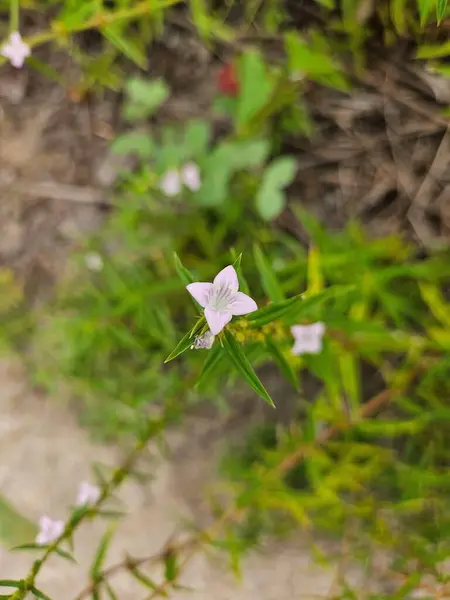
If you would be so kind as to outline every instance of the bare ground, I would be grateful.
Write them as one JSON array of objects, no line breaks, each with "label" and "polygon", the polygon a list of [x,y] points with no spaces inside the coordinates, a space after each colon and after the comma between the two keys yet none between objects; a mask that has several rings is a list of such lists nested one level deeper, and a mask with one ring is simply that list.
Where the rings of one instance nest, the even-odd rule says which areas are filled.
[{"label": "bare ground", "polygon": [[[71,413],[56,402],[37,393],[27,384],[25,371],[18,360],[3,360],[0,364],[0,412],[1,416],[0,467],[0,490],[20,513],[35,523],[43,513],[62,520],[67,514],[67,507],[73,502],[79,482],[90,477],[90,466],[93,461],[114,465],[120,458],[115,448],[93,445],[84,431],[80,430]],[[134,556],[146,556],[160,551],[173,532],[182,530],[182,520],[192,517],[192,506],[188,498],[201,498],[211,480],[215,460],[214,453],[205,453],[197,441],[206,424],[196,420],[181,432],[168,437],[175,457],[181,447],[186,459],[169,461],[161,459],[154,464],[154,481],[144,486],[134,482],[127,482],[119,494],[128,514],[120,524],[108,557],[107,565],[122,560],[127,552]],[[273,543],[245,560],[241,583],[230,573],[224,555],[209,556],[199,553],[189,564],[181,581],[194,591],[177,592],[171,597],[178,598],[229,600],[292,600],[302,598],[313,600],[319,596],[327,597],[335,589],[338,566],[320,567],[315,563],[302,536],[296,535],[289,542]],[[75,539],[75,556],[79,564],[75,566],[57,557],[53,559],[43,571],[39,581],[39,586],[55,600],[70,600],[87,584],[86,573],[106,524],[98,521],[83,526]],[[19,578],[25,575],[32,559],[29,553],[10,552],[6,547],[0,547],[0,578]],[[125,574],[114,577],[114,586],[121,600],[134,600],[145,596]],[[357,569],[347,574],[354,581],[363,581]]]}]

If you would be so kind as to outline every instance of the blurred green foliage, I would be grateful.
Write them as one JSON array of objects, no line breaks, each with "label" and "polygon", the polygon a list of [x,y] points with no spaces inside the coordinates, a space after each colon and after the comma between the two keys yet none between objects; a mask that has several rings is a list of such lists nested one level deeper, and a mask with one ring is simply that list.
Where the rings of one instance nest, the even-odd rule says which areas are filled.
[{"label": "blurred green foliage", "polygon": [[[352,554],[367,560],[377,544],[390,550],[391,568],[405,577],[394,595],[377,597],[402,599],[421,582],[411,565],[420,565],[419,573],[444,578],[436,567],[448,554],[449,515],[448,504],[450,357],[450,253],[444,249],[418,259],[415,248],[401,238],[370,239],[358,224],[350,222],[344,231],[331,234],[289,199],[289,186],[295,182],[296,159],[282,151],[284,134],[312,135],[314,128],[303,102],[304,85],[308,80],[348,93],[352,76],[364,67],[367,45],[381,33],[386,46],[405,36],[413,40],[419,58],[438,60],[449,53],[449,44],[432,38],[448,15],[447,2],[435,0],[376,2],[319,0],[315,10],[327,27],[312,26],[298,33],[283,2],[245,3],[239,23],[232,26],[228,18],[234,3],[214,9],[209,3],[198,0],[188,3],[189,18],[206,45],[225,40],[239,49],[236,65],[238,92],[231,98],[218,94],[211,111],[228,122],[227,132],[218,136],[210,121],[197,119],[175,125],[154,125],[159,106],[170,100],[170,90],[163,80],[149,80],[143,74],[126,78],[123,114],[126,125],[111,147],[115,153],[134,156],[136,167],[120,174],[113,214],[104,227],[74,258],[76,269],[61,285],[52,304],[37,312],[27,354],[36,381],[51,390],[63,383],[76,398],[81,420],[101,439],[134,436],[154,407],[176,403],[180,419],[198,403],[213,403],[216,410],[240,414],[234,396],[242,379],[248,384],[248,397],[274,403],[278,409],[255,428],[246,428],[240,443],[228,449],[221,465],[228,497],[238,516],[214,543],[229,552],[232,565],[267,532],[283,536],[297,526],[307,532],[316,527],[351,544]],[[83,67],[82,92],[99,85],[119,88],[125,82],[119,70],[122,55],[146,70],[148,43],[163,31],[165,20],[178,0],[103,2],[30,2],[20,5],[30,12],[58,8],[50,29],[27,40],[34,46],[51,41],[68,49]],[[204,324],[185,290],[186,280],[210,281],[223,266],[236,263],[242,291],[250,291],[261,309],[247,317],[234,320],[209,351],[190,351],[191,341]],[[8,343],[18,338],[21,316],[20,294],[10,273],[0,272],[0,283],[6,305],[2,307],[2,333]],[[323,350],[319,355],[293,356],[290,325],[319,321],[327,324]],[[188,161],[198,166],[202,186],[167,195],[161,185],[165,173],[181,170]],[[241,41],[255,25],[281,41],[282,59],[269,63],[255,43]],[[288,207],[311,241],[309,248],[278,228],[274,220]],[[79,33],[96,28],[105,39],[97,56],[85,51]],[[89,272],[88,254],[97,253],[100,267]],[[224,494],[222,488],[214,507],[221,518]],[[282,377],[290,393],[277,394]],[[350,50],[354,67],[343,66]],[[276,386],[269,378],[276,367]]]}]

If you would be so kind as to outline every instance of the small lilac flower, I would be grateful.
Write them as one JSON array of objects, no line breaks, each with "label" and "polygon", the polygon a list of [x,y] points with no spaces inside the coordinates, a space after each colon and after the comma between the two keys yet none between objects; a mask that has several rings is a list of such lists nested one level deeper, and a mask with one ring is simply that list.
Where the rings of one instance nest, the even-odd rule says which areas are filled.
[{"label": "small lilac flower", "polygon": [[15,32],[11,33],[9,40],[3,45],[0,52],[4,57],[8,58],[12,66],[16,68],[21,68],[23,65],[26,57],[30,56],[31,50],[27,44],[23,42],[22,38],[19,32]]},{"label": "small lilac flower", "polygon": [[181,177],[182,181],[190,190],[194,192],[199,190],[201,186],[201,180],[199,167],[193,162],[188,162],[182,167],[181,172]]},{"label": "small lilac flower", "polygon": [[247,295],[238,291],[239,287],[238,276],[233,266],[230,265],[220,271],[212,283],[198,282],[187,285],[187,289],[197,302],[205,309],[204,314],[212,334],[217,335],[231,320],[233,315],[237,316],[247,314],[257,310],[257,306],[254,300]]},{"label": "small lilac flower", "polygon": [[213,335],[211,331],[206,331],[203,335],[195,337],[194,342],[191,346],[191,349],[211,349],[215,339],[214,333]]},{"label": "small lilac flower", "polygon": [[174,169],[170,169],[165,173],[160,182],[160,188],[163,193],[167,196],[172,197],[177,195],[180,193],[182,184],[180,175],[178,170]]},{"label": "small lilac flower", "polygon": [[76,500],[76,506],[90,506],[96,503],[100,496],[101,492],[99,487],[88,482],[82,482],[79,488]]},{"label": "small lilac flower", "polygon": [[40,530],[35,540],[37,545],[45,545],[53,542],[58,539],[63,532],[65,527],[65,522],[58,520],[54,520],[47,516],[42,516],[39,520],[39,524]]},{"label": "small lilac flower", "polygon": [[85,255],[85,263],[88,269],[95,272],[100,272],[103,268],[104,265],[102,257],[99,254],[95,253],[89,253]]},{"label": "small lilac flower", "polygon": [[315,354],[320,353],[322,346],[322,338],[325,332],[325,325],[321,321],[310,325],[296,325],[290,328],[295,340],[295,341],[292,351],[294,355],[309,354]]}]

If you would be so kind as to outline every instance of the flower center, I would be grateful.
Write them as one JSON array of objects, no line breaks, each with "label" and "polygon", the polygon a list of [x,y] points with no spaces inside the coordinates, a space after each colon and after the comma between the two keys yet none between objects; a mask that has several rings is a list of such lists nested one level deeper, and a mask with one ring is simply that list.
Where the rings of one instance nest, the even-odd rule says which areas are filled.
[{"label": "flower center", "polygon": [[231,300],[233,295],[231,289],[228,285],[222,285],[218,286],[214,286],[212,291],[208,300],[208,308],[216,311],[221,312],[225,311]]}]

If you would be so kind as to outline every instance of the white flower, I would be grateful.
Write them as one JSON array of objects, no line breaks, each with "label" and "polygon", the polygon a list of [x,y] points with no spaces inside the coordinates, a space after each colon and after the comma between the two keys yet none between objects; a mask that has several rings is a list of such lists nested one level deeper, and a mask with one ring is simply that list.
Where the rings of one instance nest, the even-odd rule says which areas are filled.
[{"label": "white flower", "polygon": [[181,177],[182,181],[190,190],[195,192],[199,190],[201,186],[201,179],[199,167],[193,162],[190,162],[185,164],[182,168],[181,173]]},{"label": "white flower", "polygon": [[194,298],[204,309],[204,314],[212,334],[217,335],[231,320],[233,315],[242,315],[250,313],[257,310],[257,306],[254,300],[247,295],[239,291],[239,284],[237,274],[233,266],[229,265],[220,272],[215,278],[213,283],[198,282],[187,285],[187,289]]},{"label": "white flower", "polygon": [[171,197],[175,196],[179,194],[181,190],[181,180],[179,172],[175,169],[171,169],[166,172],[162,178],[160,182],[160,188],[163,193],[167,196]]},{"label": "white flower", "polygon": [[27,44],[23,42],[22,38],[19,32],[17,31],[11,33],[9,40],[5,43],[3,45],[0,52],[4,57],[8,58],[12,66],[16,68],[21,68],[23,65],[26,57],[30,56],[31,50]]},{"label": "white flower", "polygon": [[85,263],[88,269],[95,272],[99,272],[103,269],[104,263],[102,258],[99,254],[95,253],[89,253],[85,255]]},{"label": "white flower", "polygon": [[200,336],[196,336],[194,342],[191,346],[191,349],[211,349],[214,342],[215,338],[214,334],[208,330],[204,334]]},{"label": "white flower", "polygon": [[88,482],[82,482],[80,485],[76,500],[76,506],[88,506],[92,505],[96,503],[100,497],[101,491],[99,487]]},{"label": "white flower", "polygon": [[42,516],[39,520],[39,524],[40,530],[35,540],[36,544],[41,545],[45,545],[49,544],[53,542],[60,537],[63,532],[65,527],[65,523],[60,520],[54,520],[47,516]]},{"label": "white flower", "polygon": [[321,321],[310,325],[296,325],[290,328],[295,341],[292,351],[294,355],[309,354],[316,354],[321,352],[322,348],[322,338],[325,332],[325,325]]},{"label": "white flower", "polygon": [[162,192],[167,196],[172,197],[178,195],[181,191],[183,184],[194,192],[199,190],[201,186],[201,180],[199,167],[194,162],[188,162],[180,170],[176,169],[168,169],[160,180],[159,186]]}]

